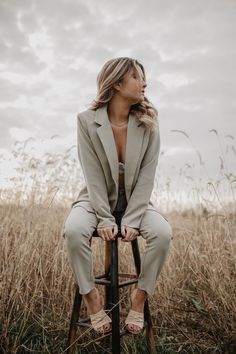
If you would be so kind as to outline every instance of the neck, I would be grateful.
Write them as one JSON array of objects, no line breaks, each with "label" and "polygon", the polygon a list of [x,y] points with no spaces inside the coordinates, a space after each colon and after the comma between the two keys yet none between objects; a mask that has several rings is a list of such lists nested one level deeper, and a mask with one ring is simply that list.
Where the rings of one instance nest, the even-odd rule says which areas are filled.
[{"label": "neck", "polygon": [[108,104],[107,112],[108,114],[109,120],[115,124],[121,124],[127,122],[128,120],[130,108],[130,104],[120,99],[120,97],[113,96],[113,97],[109,103]]}]

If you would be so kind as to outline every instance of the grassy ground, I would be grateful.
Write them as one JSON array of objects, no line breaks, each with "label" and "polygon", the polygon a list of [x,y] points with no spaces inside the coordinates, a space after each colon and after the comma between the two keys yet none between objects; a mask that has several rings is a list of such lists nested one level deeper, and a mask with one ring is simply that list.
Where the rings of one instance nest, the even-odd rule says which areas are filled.
[{"label": "grassy ground", "polygon": [[[191,209],[166,215],[173,228],[173,239],[167,260],[158,281],[155,294],[149,299],[150,304],[158,353],[236,353],[236,284],[235,280],[236,268],[236,220],[232,204],[220,214],[211,214],[205,209]],[[74,280],[67,256],[61,230],[69,209],[56,207],[45,207],[33,203],[23,206],[5,203],[0,207],[1,219],[0,257],[1,273],[1,339],[0,352],[5,353],[64,353],[65,349],[74,290]],[[103,339],[94,338],[91,332],[85,333],[80,332],[81,353],[111,353],[109,347],[104,344]],[[144,335],[134,336],[128,335],[122,343],[123,353],[147,353]],[[126,272],[134,272],[129,244],[120,242],[120,270]],[[92,243],[96,272],[101,272],[103,263],[103,240],[95,239]],[[122,288],[121,297],[122,314],[127,314],[129,307],[129,290]],[[141,252],[144,250],[145,242],[140,236],[139,241]],[[102,295],[104,289],[99,287]]]},{"label": "grassy ground", "polygon": [[[216,130],[212,129],[210,133],[215,135],[219,146],[216,150],[216,158],[220,159],[219,171],[213,180],[208,174],[208,166],[185,132],[177,131],[188,139],[196,153],[196,159],[184,164],[180,171],[172,170],[179,183],[172,186],[172,176],[163,180],[162,167],[160,163],[155,191],[159,191],[156,197],[158,204],[167,210],[165,214],[173,228],[173,238],[167,259],[157,283],[155,294],[149,299],[158,353],[236,353],[236,218],[235,189],[236,175],[231,171],[235,163],[236,149],[232,135],[225,136],[223,141]],[[69,322],[74,292],[74,279],[68,260],[62,235],[62,228],[69,211],[70,203],[75,199],[83,179],[76,159],[70,157],[73,146],[62,154],[47,154],[39,158],[33,157],[29,139],[21,144],[17,142],[11,154],[20,162],[17,169],[18,177],[10,178],[12,189],[0,191],[0,353],[8,354],[31,353],[60,354],[66,351]],[[78,331],[81,353],[111,353],[110,346],[106,344],[106,338],[95,337],[90,331]],[[122,353],[148,353],[144,335],[134,336],[128,335],[122,343]],[[120,271],[125,272],[134,272],[134,268],[129,244],[120,242]],[[101,239],[94,239],[92,244],[94,259],[95,275],[103,270],[103,259],[104,243]],[[121,289],[122,323],[129,309],[129,289]],[[183,210],[182,194],[197,207]],[[146,242],[140,237],[139,242],[142,256]],[[226,204],[229,194],[233,202]],[[59,207],[58,200],[63,203],[64,208]],[[195,179],[203,173],[204,178]],[[103,288],[98,288],[103,296]],[[86,314],[83,306],[82,314]]]}]

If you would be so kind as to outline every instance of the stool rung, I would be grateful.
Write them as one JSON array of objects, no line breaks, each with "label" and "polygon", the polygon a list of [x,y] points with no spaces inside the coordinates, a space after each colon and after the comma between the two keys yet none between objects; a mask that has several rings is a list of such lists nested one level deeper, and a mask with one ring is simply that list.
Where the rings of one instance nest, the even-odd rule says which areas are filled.
[{"label": "stool rung", "polygon": [[106,278],[107,276],[105,273],[103,274],[97,275],[96,274],[95,279]]},{"label": "stool rung", "polygon": [[[121,277],[132,278],[136,278],[137,276],[136,274],[128,273],[118,273],[118,276]],[[104,273],[104,274],[97,275],[93,278],[98,279],[108,279],[109,275],[108,275]]]},{"label": "stool rung", "polygon": [[128,273],[118,273],[119,278],[120,277],[133,278],[137,278],[137,275],[136,274]]},{"label": "stool rung", "polygon": [[[134,280],[128,280],[120,282],[117,284],[119,288],[133,284],[134,284],[138,283],[138,279],[136,278],[132,279]],[[106,279],[95,279],[95,284],[102,285],[110,285],[111,283],[111,281]]]},{"label": "stool rung", "polygon": [[111,281],[106,279],[95,279],[95,284],[104,285],[110,285],[111,283]]},{"label": "stool rung", "polygon": [[121,287],[122,287],[137,283],[138,283],[138,279],[132,279],[134,280],[130,280],[124,281],[118,284],[119,289]]}]

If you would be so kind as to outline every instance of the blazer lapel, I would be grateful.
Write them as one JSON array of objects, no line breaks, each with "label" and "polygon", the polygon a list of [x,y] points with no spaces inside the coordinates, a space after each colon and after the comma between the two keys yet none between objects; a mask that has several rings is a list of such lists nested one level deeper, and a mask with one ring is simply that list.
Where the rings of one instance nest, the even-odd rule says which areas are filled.
[{"label": "blazer lapel", "polygon": [[101,126],[97,128],[97,133],[100,139],[106,154],[110,167],[112,176],[116,184],[118,185],[118,156],[115,142],[112,129],[108,118],[107,107],[107,105],[104,105],[104,106],[96,110],[96,114],[95,119],[96,122],[101,125]]},{"label": "blazer lapel", "polygon": [[143,143],[145,128],[144,124],[138,120],[138,118],[133,114],[129,114],[129,120],[127,132],[126,148],[125,157],[125,184],[126,194],[127,200],[129,200],[135,175],[139,159],[140,159],[141,151]]},{"label": "blazer lapel", "polygon": [[[133,181],[138,161],[139,160],[144,137],[145,127],[142,122],[139,121],[135,115],[130,113],[129,118],[127,130],[126,148],[125,155],[125,185],[127,201],[128,199],[129,201]],[[119,178],[118,173],[118,155],[115,141],[111,125],[110,124],[107,111],[107,104],[96,110],[95,122],[101,125],[97,129],[97,133],[100,139],[103,146],[110,166],[112,177],[117,187]]]}]

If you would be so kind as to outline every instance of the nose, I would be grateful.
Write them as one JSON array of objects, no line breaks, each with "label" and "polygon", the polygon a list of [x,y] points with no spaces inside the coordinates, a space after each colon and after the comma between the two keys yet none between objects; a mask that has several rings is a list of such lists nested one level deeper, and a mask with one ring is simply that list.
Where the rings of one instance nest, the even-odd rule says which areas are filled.
[{"label": "nose", "polygon": [[146,88],[147,84],[146,81],[143,81],[143,85],[142,83],[143,88]]}]

